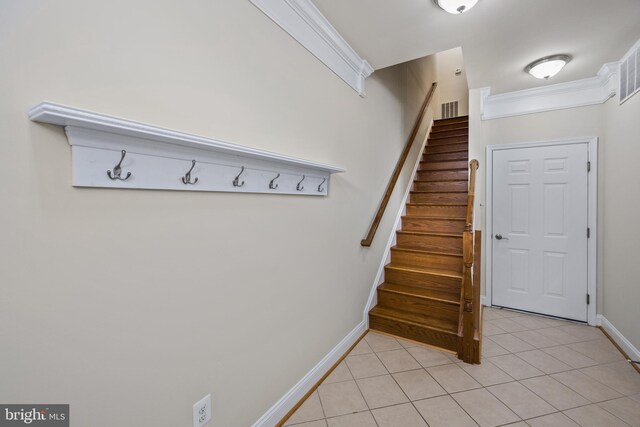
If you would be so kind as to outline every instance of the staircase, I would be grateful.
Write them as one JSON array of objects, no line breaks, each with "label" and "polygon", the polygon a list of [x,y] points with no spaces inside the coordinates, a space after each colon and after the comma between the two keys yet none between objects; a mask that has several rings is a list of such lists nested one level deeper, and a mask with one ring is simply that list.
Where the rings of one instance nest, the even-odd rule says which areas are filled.
[{"label": "staircase", "polygon": [[425,343],[460,353],[461,312],[461,296],[463,277],[463,234],[466,224],[465,218],[467,210],[469,169],[468,154],[468,116],[435,121],[428,139],[406,208],[406,216],[402,216],[402,229],[397,232],[397,244],[391,250],[391,262],[385,266],[385,282],[377,288],[377,304],[369,313],[370,329]]}]

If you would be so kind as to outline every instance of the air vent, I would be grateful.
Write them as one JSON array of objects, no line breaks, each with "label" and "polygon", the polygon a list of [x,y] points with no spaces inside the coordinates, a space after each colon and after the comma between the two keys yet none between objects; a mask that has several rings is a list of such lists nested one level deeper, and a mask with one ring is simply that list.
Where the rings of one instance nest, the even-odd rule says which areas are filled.
[{"label": "air vent", "polygon": [[640,90],[640,45],[637,44],[623,59],[620,66],[620,103],[624,102]]},{"label": "air vent", "polygon": [[444,103],[440,106],[442,106],[442,119],[444,119],[458,117],[458,101],[454,101],[450,102]]}]

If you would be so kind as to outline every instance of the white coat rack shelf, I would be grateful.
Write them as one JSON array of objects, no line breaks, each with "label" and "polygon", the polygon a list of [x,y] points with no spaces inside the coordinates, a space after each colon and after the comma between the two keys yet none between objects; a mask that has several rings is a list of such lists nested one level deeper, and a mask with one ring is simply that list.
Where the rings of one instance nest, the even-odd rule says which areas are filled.
[{"label": "white coat rack shelf", "polygon": [[166,129],[48,102],[44,102],[28,110],[28,116],[33,121],[63,126],[72,149],[72,186],[138,189],[153,189],[309,195],[327,196],[330,174],[346,171],[341,168]]}]

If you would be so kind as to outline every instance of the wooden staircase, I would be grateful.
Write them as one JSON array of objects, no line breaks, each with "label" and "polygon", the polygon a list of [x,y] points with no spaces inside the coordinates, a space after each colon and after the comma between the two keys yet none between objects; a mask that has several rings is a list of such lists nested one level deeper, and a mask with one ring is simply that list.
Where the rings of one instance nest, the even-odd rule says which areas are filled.
[{"label": "wooden staircase", "polygon": [[[463,234],[467,233],[474,234],[469,228],[468,203],[474,197],[469,192],[468,129],[468,116],[435,121],[428,139],[406,208],[406,215],[402,217],[402,229],[397,232],[397,243],[391,250],[391,262],[385,266],[385,282],[377,288],[377,304],[369,313],[369,324],[371,329],[425,343],[456,352],[462,357],[463,349],[462,338],[465,306],[464,302],[463,279],[471,273],[468,261],[466,271],[463,256]],[[477,348],[478,357],[464,357],[479,364],[479,342]],[[479,339],[480,332],[475,330],[475,340]],[[467,311],[472,312],[470,305],[467,298]],[[469,244],[473,246],[473,236]]]}]

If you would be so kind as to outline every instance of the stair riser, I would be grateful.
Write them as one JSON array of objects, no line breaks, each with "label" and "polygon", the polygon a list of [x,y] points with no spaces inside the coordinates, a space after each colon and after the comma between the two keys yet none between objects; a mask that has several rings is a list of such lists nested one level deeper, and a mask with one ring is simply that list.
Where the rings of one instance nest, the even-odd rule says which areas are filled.
[{"label": "stair riser", "polygon": [[460,117],[456,117],[445,119],[439,119],[434,121],[434,127],[436,127],[449,124],[462,123],[467,123],[468,125],[469,119],[468,121],[468,116],[458,116]]},{"label": "stair riser", "polygon": [[462,269],[462,258],[458,256],[438,254],[428,253],[408,252],[391,249],[391,259],[392,263],[402,266],[419,268],[420,267],[429,267],[449,271],[455,273],[460,273]]},{"label": "stair riser", "polygon": [[444,170],[457,169],[468,170],[468,163],[465,161],[448,161],[444,162],[420,162],[420,170],[423,171]]},{"label": "stair riser", "polygon": [[436,318],[454,322],[458,322],[459,310],[459,305],[436,300],[432,300],[415,296],[382,290],[377,291],[378,298],[377,302],[380,307],[388,307],[393,309],[405,311],[419,315],[428,314]]},{"label": "stair riser", "polygon": [[436,236],[429,236],[398,233],[396,243],[399,248],[422,250],[431,251],[462,255],[462,237]]},{"label": "stair riser", "polygon": [[430,218],[426,219],[408,216],[402,217],[402,231],[409,231],[437,232],[444,233],[463,233],[465,226],[465,220],[435,219]]},{"label": "stair riser", "polygon": [[434,132],[438,132],[442,131],[451,130],[463,129],[467,130],[468,128],[468,121],[462,121],[464,122],[459,122],[440,124],[434,124],[434,125],[432,129]]},{"label": "stair riser", "polygon": [[454,298],[459,298],[460,294],[461,282],[460,278],[435,275],[425,273],[408,271],[387,267],[385,269],[385,281],[392,283],[397,283],[410,286],[415,286],[427,289],[450,292]]},{"label": "stair riser", "polygon": [[455,136],[449,136],[445,137],[441,136],[434,136],[430,137],[428,141],[427,146],[442,145],[447,145],[459,143],[468,143],[468,135],[457,135]]},{"label": "stair riser", "polygon": [[468,196],[466,193],[411,193],[410,198],[410,203],[437,203],[441,202],[446,203],[466,204]]},{"label": "stair riser", "polygon": [[417,180],[422,181],[468,181],[468,171],[464,170],[448,171],[425,171],[419,170],[416,176]]},{"label": "stair riser", "polygon": [[461,160],[468,161],[468,153],[465,151],[461,152],[445,153],[440,154],[434,153],[429,154],[424,153],[421,160],[427,162],[433,162],[453,160]]},{"label": "stair riser", "polygon": [[437,132],[433,130],[430,134],[430,138],[440,138],[447,137],[464,135],[468,135],[468,129],[460,129],[456,130],[449,130]]},{"label": "stair riser", "polygon": [[448,181],[440,182],[418,181],[414,181],[413,191],[443,192],[464,192],[468,191],[468,183],[465,181]]},{"label": "stair riser", "polygon": [[433,330],[393,319],[389,319],[384,317],[380,317],[373,314],[369,316],[369,325],[370,329],[383,332],[432,345],[447,349],[453,351],[457,351],[457,346],[458,340],[456,334]]},{"label": "stair riser", "polygon": [[442,153],[457,152],[463,151],[468,153],[468,143],[464,142],[466,143],[462,143],[439,145],[428,145],[425,149],[425,153],[428,154]]},{"label": "stair riser", "polygon": [[438,206],[428,206],[430,205],[422,206],[411,206],[407,206],[406,215],[409,216],[418,216],[441,217],[451,218],[454,217],[464,217],[466,214],[466,206],[448,206],[444,205]]}]

